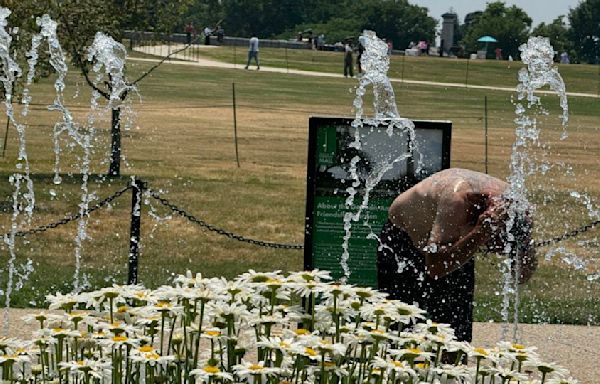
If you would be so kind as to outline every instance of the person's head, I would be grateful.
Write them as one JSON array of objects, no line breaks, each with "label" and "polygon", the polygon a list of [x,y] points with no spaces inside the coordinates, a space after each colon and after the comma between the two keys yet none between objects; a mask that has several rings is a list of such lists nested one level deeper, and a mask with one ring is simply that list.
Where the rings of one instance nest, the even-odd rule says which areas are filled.
[{"label": "person's head", "polygon": [[531,217],[530,209],[516,208],[511,207],[512,202],[509,199],[501,198],[494,203],[503,205],[507,213],[507,216],[504,222],[498,225],[498,229],[488,243],[488,249],[498,253],[509,254],[512,261],[512,268],[518,267],[520,272],[519,277],[519,283],[525,283],[530,278],[537,268],[537,259],[535,245],[532,239],[533,221]]}]

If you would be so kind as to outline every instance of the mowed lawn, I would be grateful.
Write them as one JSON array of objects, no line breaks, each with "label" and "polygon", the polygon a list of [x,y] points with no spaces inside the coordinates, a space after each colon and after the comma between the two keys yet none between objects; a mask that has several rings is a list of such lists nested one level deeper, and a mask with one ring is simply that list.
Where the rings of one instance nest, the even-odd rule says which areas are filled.
[{"label": "mowed lawn", "polygon": [[[390,59],[389,77],[408,80],[430,81],[489,86],[510,87],[514,85],[519,69],[524,66],[520,61],[472,60],[453,58],[441,58],[434,56],[413,57],[393,54]],[[297,49],[261,48],[259,55],[260,61],[263,66],[343,74],[343,52],[332,52]],[[558,69],[564,78],[568,91],[596,94],[600,93],[600,71],[598,65],[569,65],[557,64]],[[201,57],[209,58],[242,66],[246,64],[247,56],[246,47],[222,46],[193,46],[181,54],[190,59]],[[166,55],[169,51],[165,46],[161,54]],[[155,48],[155,54],[160,54],[159,49]],[[147,48],[149,52],[153,52],[152,48]]]},{"label": "mowed lawn", "polygon": [[[127,183],[133,174],[147,181],[150,187],[210,224],[247,237],[282,243],[302,243],[305,205],[308,116],[350,114],[356,80],[307,77],[251,71],[218,69],[165,64],[139,85],[140,98],[133,99],[134,123],[123,135],[123,177],[116,179],[105,178],[109,120],[98,122],[91,186],[101,200]],[[600,121],[599,98],[570,98],[569,138],[561,141],[556,97],[543,97],[549,115],[541,117],[543,147],[533,148],[531,156],[552,165],[545,175],[532,177],[529,187],[532,200],[537,203],[536,238],[541,240],[558,235],[595,219],[584,205],[588,196],[594,209],[600,195],[600,181],[598,128]],[[302,251],[265,249],[211,233],[173,214],[148,196],[143,207],[140,282],[152,288],[189,269],[211,276],[232,277],[248,269],[267,270],[297,270],[302,268]],[[510,93],[467,89],[406,85],[396,88],[396,97],[402,116],[417,119],[445,119],[453,121],[452,166],[484,171],[483,104],[487,96],[489,112],[489,172],[502,179],[508,176],[510,152],[514,137],[514,108]],[[554,248],[540,248],[540,271],[523,290],[522,320],[600,324],[596,308],[600,303],[599,281],[587,281],[587,276],[600,271],[597,230],[561,244],[564,248],[548,261],[544,257]],[[80,201],[79,148],[66,148],[62,161],[63,185],[52,184],[53,149],[52,126],[60,117],[43,109],[53,98],[52,78],[37,83],[32,90],[34,106],[28,118],[27,145],[36,191],[37,208],[31,224],[21,223],[24,228],[54,221],[68,212],[76,212]],[[44,295],[55,290],[69,291],[73,282],[75,222],[17,241],[19,267],[31,259],[35,268],[11,302],[16,306],[42,306]],[[108,208],[91,214],[88,227],[89,239],[84,242],[82,266],[85,281],[94,286],[126,281],[131,197],[128,193]],[[477,320],[499,319],[500,279],[496,257],[479,256],[476,316]],[[2,233],[9,230],[12,188],[7,180],[14,171],[17,152],[16,134],[11,126],[6,156],[0,160],[2,204]],[[89,91],[77,75],[69,75],[66,99],[80,122],[86,118]],[[236,164],[233,134],[232,83],[236,88],[240,167]],[[133,79],[152,64],[131,61],[128,74]],[[571,252],[590,264],[580,270],[568,265]],[[586,77],[593,93],[595,77],[586,68],[580,76]],[[502,86],[516,86],[516,77],[502,82]],[[0,282],[5,285],[7,273],[4,263]],[[8,249],[3,245],[2,260],[8,260]],[[581,193],[579,200],[571,195],[574,190]],[[79,88],[79,98],[71,98]]]}]

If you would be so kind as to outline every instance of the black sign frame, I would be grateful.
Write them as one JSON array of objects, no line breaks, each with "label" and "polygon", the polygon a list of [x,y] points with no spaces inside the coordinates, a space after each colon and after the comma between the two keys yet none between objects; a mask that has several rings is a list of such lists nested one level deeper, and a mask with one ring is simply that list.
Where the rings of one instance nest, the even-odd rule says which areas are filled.
[{"label": "black sign frame", "polygon": [[[317,133],[320,127],[343,126],[350,126],[354,119],[346,117],[310,116],[309,121],[309,137],[307,171],[306,213],[305,218],[304,255],[304,270],[311,270],[315,268],[313,257],[313,236],[315,212],[316,210],[315,201],[317,182]],[[442,131],[442,140],[441,169],[446,169],[450,167],[450,162],[452,122],[444,120],[413,120],[416,129],[429,129]],[[415,167],[414,166],[413,155],[408,159],[407,170],[407,176],[402,180],[400,190],[394,192],[398,194],[410,188],[424,178],[414,174]],[[361,129],[382,129],[382,127],[365,126]]]}]

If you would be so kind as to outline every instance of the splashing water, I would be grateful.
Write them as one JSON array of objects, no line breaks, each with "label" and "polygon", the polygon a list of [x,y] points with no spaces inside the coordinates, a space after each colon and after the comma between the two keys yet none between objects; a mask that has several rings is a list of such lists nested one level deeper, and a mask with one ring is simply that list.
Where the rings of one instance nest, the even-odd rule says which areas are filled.
[{"label": "splashing water", "polygon": [[[535,91],[545,86],[556,92],[559,97],[562,110],[560,117],[563,129],[561,139],[565,140],[567,136],[568,114],[568,105],[564,81],[553,63],[554,51],[547,38],[539,37],[531,37],[526,44],[520,46],[522,60],[527,67],[520,70],[518,76],[520,82],[517,87],[517,101],[515,107],[516,138],[512,148],[510,169],[511,173],[508,179],[509,186],[504,196],[511,201],[508,211],[509,218],[506,222],[506,232],[509,238],[504,250],[505,258],[502,264],[503,280],[503,299],[501,312],[504,323],[502,331],[502,339],[506,340],[508,333],[509,311],[511,304],[511,297],[514,311],[513,340],[517,339],[518,330],[519,300],[519,293],[518,284],[520,273],[520,257],[516,254],[515,261],[511,260],[511,249],[514,245],[515,237],[511,234],[517,215],[527,212],[532,215],[532,207],[527,198],[528,191],[526,181],[528,177],[544,169],[547,165],[537,165],[528,155],[529,150],[539,145],[539,139],[540,131],[536,116],[545,112],[541,105],[540,97],[535,95]],[[519,252],[520,248],[517,243],[515,252]]]},{"label": "splashing water", "polygon": [[[396,105],[394,91],[387,74],[389,67],[389,58],[387,54],[387,44],[378,38],[373,31],[364,31],[361,37],[365,50],[360,61],[364,72],[359,78],[359,84],[356,90],[356,96],[354,100],[355,118],[351,124],[354,131],[354,141],[350,143],[350,147],[360,150],[362,146],[361,135],[363,126],[386,126],[386,132],[389,137],[398,132],[408,135],[409,148],[406,152],[397,157],[390,154],[382,154],[383,158],[379,159],[371,172],[367,175],[363,186],[364,192],[361,203],[356,207],[355,200],[361,181],[358,171],[358,165],[363,159],[355,155],[350,161],[351,186],[346,189],[347,194],[346,205],[349,209],[355,208],[354,212],[349,211],[344,214],[344,233],[340,263],[344,273],[343,282],[350,277],[351,273],[348,263],[350,256],[348,247],[351,236],[352,223],[359,221],[364,210],[368,207],[370,193],[383,177],[395,164],[408,159],[415,148],[415,141],[414,124],[409,120],[400,117]],[[373,96],[374,118],[368,118],[364,116],[364,103],[363,99],[370,85],[373,90]]]},{"label": "splashing water", "polygon": [[[13,206],[13,213],[11,217],[11,228],[9,234],[3,239],[9,250],[8,267],[8,277],[5,293],[5,309],[4,314],[5,326],[4,333],[8,334],[8,327],[10,300],[13,289],[15,275],[17,274],[16,264],[16,249],[15,240],[18,229],[20,212],[25,212],[26,221],[29,223],[33,214],[35,199],[33,183],[30,177],[30,166],[26,150],[26,125],[17,121],[14,111],[13,102],[15,82],[22,76],[22,71],[11,53],[12,36],[7,31],[9,17],[11,13],[9,9],[0,7],[0,59],[4,73],[0,78],[4,90],[6,114],[10,122],[16,129],[19,141],[17,162],[16,166],[17,170],[9,179],[10,184],[15,188],[12,196]],[[23,109],[25,116],[29,100],[23,100]],[[21,193],[21,187],[24,182],[27,188],[25,192]]]},{"label": "splashing water", "polygon": [[[87,118],[86,125],[80,130],[73,124],[71,114],[62,106],[61,97],[57,96],[56,109],[63,111],[63,117],[62,130],[55,130],[55,145],[59,146],[57,135],[65,129],[83,149],[80,165],[80,170],[82,175],[80,213],[75,240],[75,258],[74,291],[79,292],[81,288],[80,279],[81,262],[83,246],[83,242],[88,238],[87,231],[87,212],[95,194],[90,192],[88,184],[90,173],[90,166],[95,136],[95,127],[97,115],[106,110],[100,108],[99,100],[102,95],[99,91],[104,84],[108,84],[109,93],[107,109],[114,110],[122,107],[124,96],[130,91],[136,91],[135,87],[127,83],[124,72],[127,55],[125,47],[108,35],[98,32],[92,45],[88,50],[87,60],[93,63],[92,69],[95,75],[92,81],[94,87],[90,102],[91,108]],[[55,178],[59,172],[57,159],[57,166],[55,170]],[[61,150],[55,148],[57,157]]]},{"label": "splashing water", "polygon": [[[28,189],[23,195],[26,201],[24,209],[28,221],[30,221],[33,213],[35,202],[33,183],[30,177],[30,166],[26,150],[26,125],[18,122],[15,117],[13,105],[14,89],[15,83],[22,75],[22,71],[15,59],[11,54],[12,36],[7,32],[8,22],[8,18],[12,12],[9,9],[0,7],[0,58],[4,72],[0,79],[4,89],[6,114],[10,122],[15,128],[18,134],[19,145],[17,163],[16,167],[19,172],[23,171],[24,180]],[[27,110],[28,100],[23,100],[24,110]]]}]

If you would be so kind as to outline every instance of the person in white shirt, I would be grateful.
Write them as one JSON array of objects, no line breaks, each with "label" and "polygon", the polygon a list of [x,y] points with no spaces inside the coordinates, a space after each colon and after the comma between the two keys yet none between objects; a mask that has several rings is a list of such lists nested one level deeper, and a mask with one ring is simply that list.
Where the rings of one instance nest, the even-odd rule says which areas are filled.
[{"label": "person in white shirt", "polygon": [[253,59],[254,57],[257,68],[257,70],[260,70],[259,59],[258,60],[259,46],[259,41],[258,36],[257,38],[255,34],[253,34],[249,41],[248,57],[247,64],[244,69],[249,69],[249,67],[252,57]]}]

